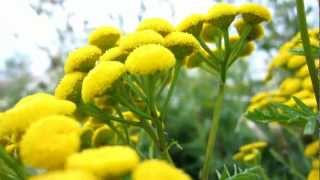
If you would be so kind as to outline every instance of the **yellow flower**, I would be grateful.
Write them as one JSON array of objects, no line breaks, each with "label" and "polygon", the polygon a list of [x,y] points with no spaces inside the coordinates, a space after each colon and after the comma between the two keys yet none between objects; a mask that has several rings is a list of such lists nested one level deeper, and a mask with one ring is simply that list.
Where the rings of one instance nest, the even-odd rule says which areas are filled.
[{"label": "yellow flower", "polygon": [[[250,41],[246,43],[241,52],[239,55],[241,57],[247,56],[251,54],[255,49],[255,45],[254,42]],[[237,35],[234,35],[229,37],[229,41],[231,44],[232,45],[233,45],[239,41],[240,39],[241,38]]]},{"label": "yellow flower", "polygon": [[320,170],[318,167],[317,169],[313,168],[310,172],[308,176],[308,180],[319,180],[320,178]]},{"label": "yellow flower", "polygon": [[233,159],[239,161],[243,159],[245,157],[246,153],[241,151],[239,152],[234,155],[233,154]]},{"label": "yellow flower", "polygon": [[219,29],[220,28],[218,28],[212,24],[208,23],[204,23],[203,26],[201,33],[201,37],[207,42],[214,42],[216,37],[220,37],[219,36],[221,33]]},{"label": "yellow flower", "polygon": [[93,146],[98,147],[103,145],[112,144],[113,140],[114,140],[115,136],[114,132],[111,130],[109,126],[105,125],[103,125],[95,130],[92,137]]},{"label": "yellow flower", "polygon": [[190,56],[187,57],[186,62],[186,66],[189,68],[198,67],[202,62],[207,60],[209,55],[202,49],[200,49],[200,51],[193,52]]},{"label": "yellow flower", "polygon": [[1,118],[0,125],[0,137],[4,135],[13,133],[18,132],[24,132],[31,124],[44,117],[57,114],[64,115],[69,115],[73,113],[76,108],[75,104],[69,101],[63,100],[58,99],[54,96],[42,93],[37,93],[26,97],[21,100],[12,108],[6,111]]},{"label": "yellow flower", "polygon": [[76,71],[87,72],[94,67],[95,63],[99,58],[99,57],[102,53],[100,49],[95,46],[91,45],[86,45],[86,46],[79,48],[69,53],[68,57],[65,63],[64,69],[65,73],[70,73]]},{"label": "yellow flower", "polygon": [[239,12],[242,16],[245,21],[250,24],[255,24],[260,23],[264,21],[270,21],[271,19],[271,14],[269,10],[265,7],[259,4],[253,3],[244,3],[246,4],[242,4],[239,8]]},{"label": "yellow flower", "polygon": [[313,89],[312,82],[310,77],[307,77],[303,80],[302,85],[303,89],[310,90],[308,91],[313,91]]},{"label": "yellow flower", "polygon": [[110,48],[114,46],[117,41],[120,37],[120,32],[117,28],[110,26],[101,26],[103,27],[99,27],[92,32],[89,36],[89,44],[94,45],[100,48],[103,53],[105,50]]},{"label": "yellow flower", "polygon": [[180,32],[173,32],[171,33],[165,37],[165,46],[171,50],[175,55],[178,60],[183,60],[186,56],[190,55],[194,52],[199,50],[200,49],[200,45],[197,40],[194,36],[188,33]]},{"label": "yellow flower", "polygon": [[54,169],[62,167],[67,157],[72,154],[79,150],[80,142],[80,124],[73,119],[65,116],[57,115],[46,117],[32,124],[25,134],[22,138],[20,145],[20,155],[23,162],[28,165],[35,167],[43,168]]},{"label": "yellow flower", "polygon": [[228,28],[236,16],[238,12],[238,8],[235,6],[231,4],[227,3],[217,3],[210,8],[206,16],[206,21],[211,24],[215,25],[216,27],[224,29]]},{"label": "yellow flower", "polygon": [[176,62],[174,55],[166,48],[160,45],[150,44],[149,45],[145,45],[140,47],[136,49],[132,52],[129,55],[125,63],[125,65],[128,71],[133,74],[141,75],[145,75],[152,74],[158,71],[163,71],[167,70],[171,68],[175,65],[175,60]]},{"label": "yellow flower", "polygon": [[290,95],[298,91],[299,89],[300,91],[301,85],[301,80],[297,78],[288,78],[284,80],[280,85],[280,93],[284,95]]},{"label": "yellow flower", "polygon": [[320,168],[320,159],[314,159],[312,162],[312,168],[316,169]]},{"label": "yellow flower", "polygon": [[124,175],[132,170],[137,166],[139,162],[139,158],[136,152],[129,147],[116,145],[118,146],[106,146],[98,148],[92,149],[88,149],[78,153],[72,155],[67,159],[66,168],[69,169],[78,169],[87,171],[101,177],[118,177]]},{"label": "yellow flower", "polygon": [[304,65],[300,68],[299,69],[296,73],[295,75],[298,77],[303,78],[309,75],[308,67],[306,63],[305,65]]},{"label": "yellow flower", "polygon": [[201,31],[205,16],[201,14],[192,14],[180,22],[176,28],[177,31],[186,32],[191,34],[195,36],[199,36],[199,35]]},{"label": "yellow flower", "polygon": [[279,54],[275,57],[273,58],[272,62],[271,67],[274,68],[280,67],[286,64],[291,56],[287,51],[282,51],[284,52],[280,52],[280,54]]},{"label": "yellow flower", "polygon": [[268,92],[260,92],[258,93],[251,98],[251,103],[255,103],[258,102],[263,99],[269,96],[271,94]]},{"label": "yellow flower", "polygon": [[157,32],[163,36],[165,36],[171,32],[175,30],[174,29],[173,25],[166,20],[161,18],[149,18],[142,20],[139,24],[136,31],[147,30],[152,30]]},{"label": "yellow flower", "polygon": [[132,176],[134,180],[191,180],[191,178],[185,173],[181,170],[174,167],[164,161],[158,160],[147,160],[138,165],[138,166],[134,171]]},{"label": "yellow flower", "polygon": [[309,97],[311,98],[307,98],[301,99],[302,102],[309,107],[314,108],[318,107],[317,106],[317,103],[315,98],[313,97]]},{"label": "yellow flower", "polygon": [[313,157],[319,155],[320,147],[320,140],[317,140],[309,144],[305,147],[304,154],[307,157]]},{"label": "yellow flower", "polygon": [[[252,40],[261,39],[264,35],[264,30],[262,26],[263,25],[257,24],[256,24],[252,26],[252,30],[250,32],[247,37],[247,40]],[[245,26],[246,26],[246,22],[242,19],[240,19],[235,22],[235,26],[239,35],[241,35],[243,31]]]},{"label": "yellow flower", "polygon": [[65,99],[76,102],[81,98],[81,90],[82,82],[86,74],[81,72],[74,72],[72,73],[66,74],[62,79],[57,86],[55,90],[55,95],[56,97],[61,99]]},{"label": "yellow flower", "polygon": [[258,141],[256,142],[244,145],[240,147],[240,151],[244,152],[253,150],[254,149],[262,149],[266,147],[268,145],[267,142],[263,141]]},{"label": "yellow flower", "polygon": [[128,55],[128,52],[125,51],[118,47],[114,47],[112,48],[108,50],[102,55],[102,57],[101,55],[99,60],[102,61],[117,61],[124,62]]},{"label": "yellow flower", "polygon": [[126,36],[120,39],[119,46],[121,49],[129,52],[140,46],[148,44],[160,44],[160,45],[164,44],[164,38],[158,33],[152,30],[142,30],[144,31],[139,31],[129,34]]},{"label": "yellow flower", "polygon": [[93,101],[95,97],[101,96],[110,88],[111,88],[112,84],[120,78],[125,72],[125,66],[121,62],[113,61],[100,61],[102,62],[98,63],[96,67],[90,71],[83,81],[82,92],[81,91],[83,101],[87,103],[88,102]]},{"label": "yellow flower", "polygon": [[129,121],[133,121],[138,122],[139,120],[137,116],[132,112],[130,111],[125,111],[127,112],[122,112],[123,117],[127,120]]},{"label": "yellow flower", "polygon": [[304,56],[294,56],[290,58],[287,63],[287,67],[290,69],[295,69],[299,67],[300,67],[306,63],[305,58]]},{"label": "yellow flower", "polygon": [[61,170],[57,171],[51,171],[41,175],[33,176],[27,180],[100,180],[100,178],[98,178],[90,173],[86,172],[87,171],[73,170]]},{"label": "yellow flower", "polygon": [[305,98],[313,97],[313,93],[312,93],[309,91],[304,89],[300,91],[293,94],[291,95],[295,97],[296,97],[300,99]]},{"label": "yellow flower", "polygon": [[259,153],[257,150],[244,156],[243,159],[244,162],[248,162],[252,161],[256,159]]}]

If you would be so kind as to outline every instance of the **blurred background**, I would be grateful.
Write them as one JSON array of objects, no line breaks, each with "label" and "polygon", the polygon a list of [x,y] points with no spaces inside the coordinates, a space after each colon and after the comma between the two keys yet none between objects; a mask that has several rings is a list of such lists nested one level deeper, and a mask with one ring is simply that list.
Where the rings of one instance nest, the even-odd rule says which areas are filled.
[{"label": "blurred background", "polygon": [[[0,8],[0,111],[7,109],[23,96],[39,91],[52,92],[62,75],[64,61],[69,51],[83,45],[87,42],[88,33],[96,27],[103,25],[113,25],[118,27],[125,33],[133,31],[141,19],[149,17],[163,17],[175,24],[191,13],[205,13],[217,0],[118,0],[114,1],[108,0],[90,0],[85,1],[73,0],[2,0]],[[225,164],[232,163],[231,157],[241,144],[266,136],[264,132],[253,131],[250,123],[241,123],[241,115],[245,110],[251,96],[260,89],[269,63],[281,44],[290,39],[297,31],[298,27],[296,17],[295,0],[255,0],[249,2],[257,2],[270,8],[273,15],[273,21],[266,26],[265,38],[258,42],[256,51],[250,56],[243,60],[237,62],[230,73],[230,77],[227,83],[227,94],[218,138],[216,167],[221,168]],[[183,71],[170,108],[169,127],[170,137],[178,141],[184,150],[173,148],[172,152],[174,160],[178,166],[183,168],[195,177],[199,170],[202,161],[201,156],[204,151],[204,147],[217,85],[217,80],[210,75],[196,69]],[[307,18],[309,27],[319,27],[319,9],[317,0],[306,0]],[[250,0],[228,0],[224,1],[239,4]]]}]

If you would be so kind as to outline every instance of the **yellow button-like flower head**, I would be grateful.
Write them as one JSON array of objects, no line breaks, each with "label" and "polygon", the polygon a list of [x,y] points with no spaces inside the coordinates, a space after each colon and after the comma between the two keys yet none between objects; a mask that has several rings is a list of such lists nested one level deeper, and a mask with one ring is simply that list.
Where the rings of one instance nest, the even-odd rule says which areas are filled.
[{"label": "yellow button-like flower head", "polygon": [[245,21],[250,24],[255,24],[260,23],[264,21],[270,21],[271,19],[271,14],[269,10],[265,7],[259,4],[253,3],[244,3],[246,4],[242,4],[239,8],[239,14],[240,12],[244,20]]},{"label": "yellow button-like flower head", "polygon": [[302,85],[303,89],[310,90],[308,91],[313,91],[313,87],[311,79],[311,77],[307,77],[303,80]]},{"label": "yellow button-like flower head", "polygon": [[320,172],[319,168],[315,169],[314,167],[313,169],[311,169],[310,173],[308,175],[308,179],[306,180],[319,180],[320,178]]},{"label": "yellow button-like flower head", "polygon": [[88,102],[93,101],[95,97],[97,97],[101,96],[110,88],[111,88],[112,84],[120,78],[125,72],[125,66],[121,62],[113,61],[101,61],[96,67],[92,69],[84,79],[83,81],[82,92],[82,98],[84,102]]},{"label": "yellow button-like flower head", "polygon": [[304,56],[294,56],[290,58],[287,63],[287,67],[290,69],[295,69],[300,67],[306,63],[305,58]]},{"label": "yellow button-like flower head", "polygon": [[201,37],[207,42],[214,42],[216,37],[220,37],[218,36],[222,33],[221,32],[218,27],[217,27],[212,24],[208,23],[204,23],[202,29],[201,33]]},{"label": "yellow button-like flower head", "polygon": [[120,37],[120,32],[117,28],[110,26],[101,26],[103,27],[99,27],[92,32],[89,36],[89,44],[94,45],[100,48],[103,53],[105,50],[110,48],[113,47]]},{"label": "yellow button-like flower head", "polygon": [[74,102],[78,102],[81,97],[81,92],[82,82],[86,74],[81,72],[75,72],[67,74],[66,74],[59,83],[55,90],[55,95],[57,98],[69,100]]},{"label": "yellow button-like flower head", "polygon": [[[252,30],[250,32],[247,37],[247,40],[251,41],[252,40],[261,39],[264,35],[264,30],[261,24],[256,24],[252,26]],[[235,22],[235,26],[239,35],[241,35],[243,31],[246,24],[246,22],[242,19],[240,19]]]},{"label": "yellow button-like flower head", "polygon": [[261,149],[265,148],[268,144],[267,142],[263,141],[258,141],[256,142],[244,145],[240,147],[240,151],[244,152],[253,150],[254,149]]},{"label": "yellow button-like flower head", "polygon": [[63,100],[58,99],[54,96],[42,93],[37,93],[26,97],[21,100],[12,108],[8,110],[1,116],[0,127],[0,137],[4,135],[13,133],[18,132],[23,132],[33,123],[44,117],[57,114],[64,115],[70,115],[74,112],[76,108],[75,104],[69,101]]},{"label": "yellow button-like flower head", "polygon": [[[255,43],[251,41],[250,41],[246,43],[243,48],[239,55],[241,57],[247,56],[251,54],[255,49]],[[240,39],[241,38],[237,35],[232,35],[234,36],[230,36],[229,39],[230,44],[233,45],[239,41]]]},{"label": "yellow button-like flower head", "polygon": [[125,51],[118,47],[114,47],[112,48],[108,50],[102,55],[102,57],[101,55],[99,60],[102,61],[117,61],[124,62],[128,55],[128,52]]},{"label": "yellow button-like flower head", "polygon": [[98,48],[96,46],[90,45],[86,45],[86,46],[79,48],[70,53],[69,54],[67,59],[65,63],[64,69],[65,73],[68,73],[76,71],[87,72],[94,67],[95,63],[99,58],[99,57],[102,53],[102,51]]},{"label": "yellow button-like flower head", "polygon": [[31,125],[29,129],[26,132],[21,141],[20,148],[20,153],[22,161],[26,164],[35,167],[51,169],[59,168],[63,167],[64,162],[68,156],[78,151],[80,144],[80,124],[73,119],[65,116],[60,116],[56,115],[54,116],[49,116],[38,121]]},{"label": "yellow button-like flower head", "polygon": [[132,176],[134,180],[185,180],[191,180],[191,178],[185,173],[182,170],[178,169],[164,161],[158,160],[147,160],[139,164],[139,165],[134,171]]},{"label": "yellow button-like flower head", "polygon": [[141,75],[145,75],[152,74],[158,71],[164,71],[169,69],[173,67],[174,66],[176,61],[174,56],[171,52],[171,51],[161,45],[149,44],[150,45],[145,45],[140,47],[136,49],[131,53],[129,55],[125,63],[125,65],[128,71],[133,74]]},{"label": "yellow button-like flower head", "polygon": [[289,95],[294,93],[298,91],[301,87],[301,80],[297,78],[288,78],[286,79],[282,82],[280,86],[280,90],[281,94],[285,95]]},{"label": "yellow button-like flower head", "polygon": [[201,14],[192,14],[184,19],[184,20],[179,23],[176,29],[177,31],[186,32],[191,34],[195,36],[199,36],[200,33],[202,28],[203,23],[205,19],[205,16]]},{"label": "yellow button-like flower head", "polygon": [[137,31],[127,35],[120,39],[119,46],[122,50],[130,52],[134,49],[140,46],[148,44],[160,44],[160,45],[164,44],[164,38],[158,33],[152,30],[145,30],[141,31]]},{"label": "yellow button-like flower head", "polygon": [[235,6],[231,4],[227,3],[217,3],[210,8],[207,14],[206,19],[207,22],[214,25],[219,28],[224,29],[228,28],[236,16],[238,12],[238,8]]},{"label": "yellow button-like flower head", "polygon": [[28,179],[29,180],[99,180],[101,179],[97,177],[88,172],[84,171],[76,170],[61,170],[57,171],[51,171],[41,175],[34,176]]},{"label": "yellow button-like flower head", "polygon": [[190,55],[194,52],[199,50],[200,49],[200,45],[196,38],[192,35],[188,33],[180,32],[173,32],[171,33],[165,37],[165,46],[171,50],[174,54],[178,60],[183,60],[186,56]]},{"label": "yellow button-like flower head", "polygon": [[66,168],[69,169],[78,169],[87,171],[101,177],[118,177],[124,175],[132,170],[137,166],[139,162],[139,158],[137,154],[134,150],[129,147],[125,146],[120,146],[106,146],[98,148],[92,149],[88,149],[78,153],[72,155],[67,159]]},{"label": "yellow button-like flower head", "polygon": [[148,30],[152,30],[157,32],[163,36],[165,36],[171,32],[174,31],[174,28],[172,24],[166,20],[161,18],[149,18],[142,20],[139,24],[136,31]]}]

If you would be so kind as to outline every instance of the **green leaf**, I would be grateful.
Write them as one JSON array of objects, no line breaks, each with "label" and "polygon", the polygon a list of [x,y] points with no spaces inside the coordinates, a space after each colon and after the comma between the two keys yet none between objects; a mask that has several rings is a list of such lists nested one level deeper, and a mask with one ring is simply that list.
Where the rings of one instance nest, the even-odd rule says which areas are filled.
[{"label": "green leaf", "polygon": [[238,167],[235,166],[234,171],[232,175],[230,175],[230,171],[225,167],[222,173],[221,172],[217,172],[219,175],[219,180],[268,180],[268,178],[265,173],[263,168],[259,166],[257,166],[243,170]]},{"label": "green leaf", "polygon": [[[315,59],[320,56],[320,48],[315,46],[310,46],[311,50],[311,54],[314,59]],[[301,48],[294,48],[288,51],[292,54],[295,55],[299,55],[304,56],[305,54],[304,50],[301,46]]]},{"label": "green leaf", "polygon": [[315,119],[311,118],[310,118],[306,124],[304,128],[304,135],[313,135],[315,132],[316,128],[316,124],[317,124]]},{"label": "green leaf", "polygon": [[22,180],[26,179],[27,174],[22,164],[8,154],[7,153],[4,148],[0,145],[0,179],[11,180]]}]

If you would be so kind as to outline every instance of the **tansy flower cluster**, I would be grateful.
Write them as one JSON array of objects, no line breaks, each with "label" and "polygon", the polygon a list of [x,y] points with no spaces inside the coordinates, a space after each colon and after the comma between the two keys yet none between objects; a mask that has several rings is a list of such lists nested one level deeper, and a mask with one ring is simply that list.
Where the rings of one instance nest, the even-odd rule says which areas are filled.
[{"label": "tansy flower cluster", "polygon": [[259,141],[247,144],[246,144],[240,147],[238,152],[233,156],[233,159],[244,163],[250,163],[259,161],[261,158],[261,154],[263,150],[263,149],[267,147],[268,143],[264,141]]},{"label": "tansy flower cluster", "polygon": [[314,140],[316,141],[312,142],[305,147],[304,153],[306,157],[311,159],[312,162],[311,169],[308,176],[308,180],[316,180],[320,178],[320,161],[319,157],[320,153],[320,140]]},{"label": "tansy flower cluster", "polygon": [[[272,90],[259,92],[252,98],[248,110],[251,111],[255,109],[264,107],[268,104],[273,103],[283,103],[289,106],[295,106],[295,102],[292,98],[292,96],[299,98],[302,102],[311,108],[316,110],[316,106],[317,108],[315,95],[313,89],[311,80],[306,62],[305,57],[301,55],[295,55],[289,52],[290,50],[301,47],[300,35],[295,35],[292,39],[281,46],[277,55],[273,58],[267,75],[266,82],[270,82],[272,78],[279,82],[279,88]],[[319,39],[319,29],[310,29],[309,32],[311,42],[313,42],[313,45],[319,47],[320,40]],[[319,68],[319,59],[316,59],[315,62],[317,68]],[[283,74],[287,74],[284,77]]]}]

